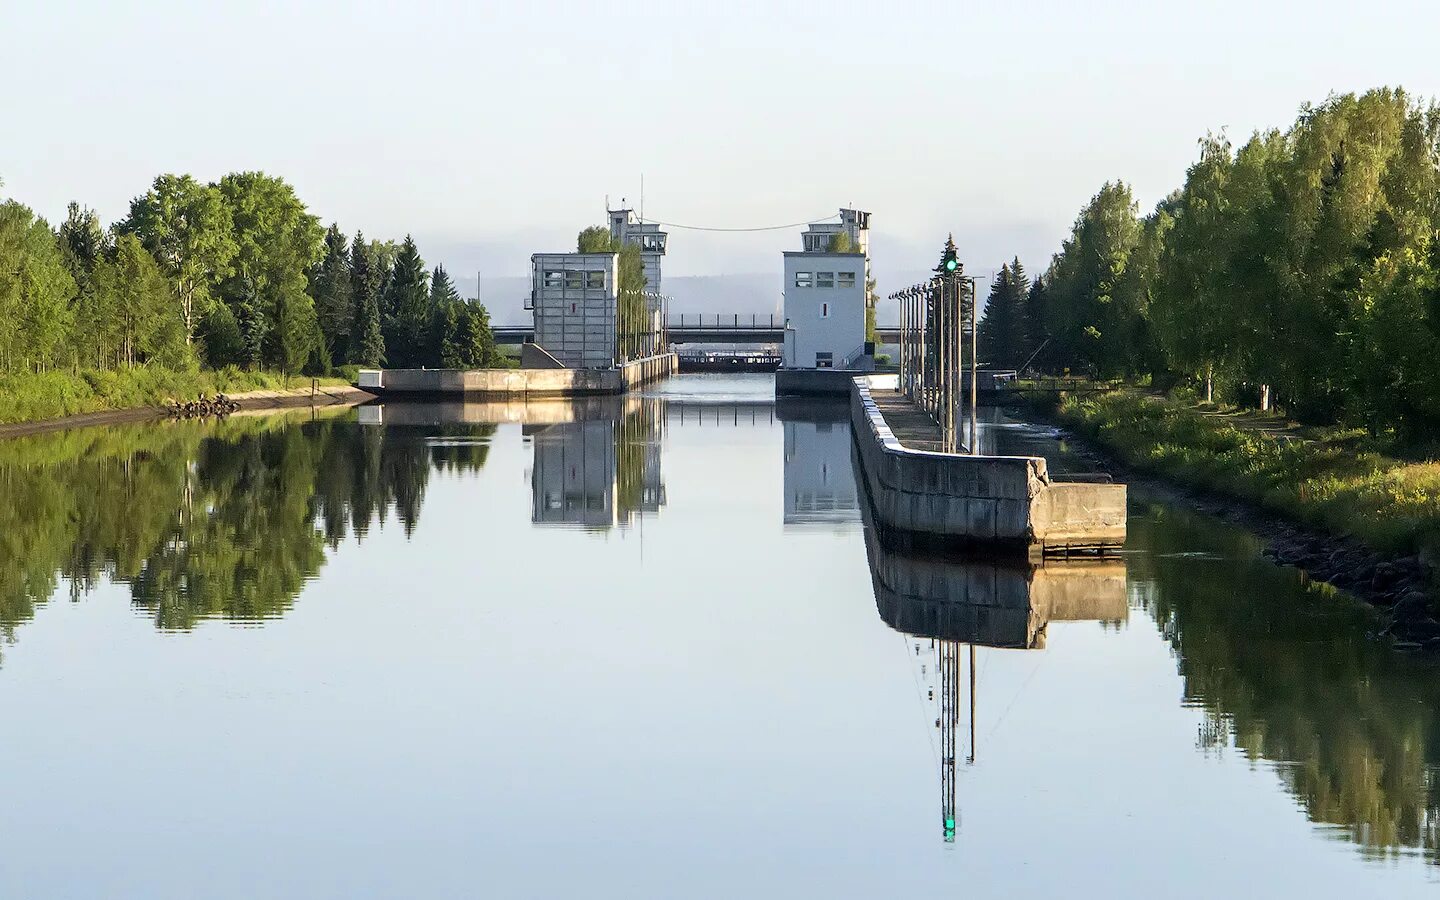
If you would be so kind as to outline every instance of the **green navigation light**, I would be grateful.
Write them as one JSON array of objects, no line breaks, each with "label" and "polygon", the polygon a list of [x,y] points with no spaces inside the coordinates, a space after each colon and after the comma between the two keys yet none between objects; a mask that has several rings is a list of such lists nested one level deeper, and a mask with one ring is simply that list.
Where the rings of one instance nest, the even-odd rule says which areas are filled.
[{"label": "green navigation light", "polygon": [[951,258],[945,260],[945,268],[947,272],[954,272],[958,266],[958,260]]}]

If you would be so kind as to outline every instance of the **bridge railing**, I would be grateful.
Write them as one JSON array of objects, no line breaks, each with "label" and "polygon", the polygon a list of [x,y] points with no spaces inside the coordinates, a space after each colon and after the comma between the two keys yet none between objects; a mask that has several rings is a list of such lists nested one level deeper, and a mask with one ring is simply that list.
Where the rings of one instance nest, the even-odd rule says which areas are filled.
[{"label": "bridge railing", "polygon": [[670,330],[682,329],[687,330],[740,330],[771,331],[783,328],[784,318],[775,314],[707,313],[683,314],[669,318],[668,326]]}]

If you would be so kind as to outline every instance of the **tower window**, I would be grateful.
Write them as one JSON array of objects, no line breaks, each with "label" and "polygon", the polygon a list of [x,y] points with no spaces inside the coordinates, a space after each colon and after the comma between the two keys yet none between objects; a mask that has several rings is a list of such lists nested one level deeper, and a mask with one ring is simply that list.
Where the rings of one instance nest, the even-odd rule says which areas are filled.
[{"label": "tower window", "polygon": [[813,277],[811,272],[801,272],[797,271],[795,274],[794,286],[798,288],[809,288],[813,286]]},{"label": "tower window", "polygon": [[835,284],[835,276],[833,272],[816,272],[816,288],[834,288]]},{"label": "tower window", "polygon": [[851,272],[839,272],[838,276],[839,288],[854,288],[856,280],[855,272]]},{"label": "tower window", "polygon": [[828,317],[829,313],[829,306],[828,302],[824,302],[821,306],[821,317],[823,318]]}]

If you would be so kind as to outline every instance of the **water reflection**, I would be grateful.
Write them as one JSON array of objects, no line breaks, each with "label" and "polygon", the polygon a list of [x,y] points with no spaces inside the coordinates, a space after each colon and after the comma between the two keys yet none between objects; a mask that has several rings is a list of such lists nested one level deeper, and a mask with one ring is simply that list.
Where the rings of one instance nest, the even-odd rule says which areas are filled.
[{"label": "water reflection", "polygon": [[51,433],[0,442],[0,606],[0,628],[7,639],[66,581],[73,601],[105,579],[128,585],[133,604],[149,613],[161,629],[185,629],[208,617],[255,622],[282,615],[325,562],[325,551],[353,533],[361,537],[393,512],[408,535],[413,530],[432,470],[473,470],[485,465],[492,425],[394,425],[384,428],[357,428],[347,413],[312,416],[307,414],[244,416],[217,423],[138,424]]},{"label": "water reflection", "polygon": [[523,431],[533,447],[531,521],[538,525],[563,525],[601,531],[629,525],[636,516],[658,512],[665,502],[665,488],[661,474],[661,448],[665,423],[659,401],[634,398],[610,398],[608,403],[570,405],[573,420],[524,424]]},{"label": "water reflection", "polygon": [[789,527],[844,525],[860,521],[857,481],[851,466],[851,433],[848,421],[848,406],[842,402],[780,400],[778,406],[778,414],[783,424],[784,456],[784,524]]},{"label": "water reflection", "polygon": [[[754,437],[773,469],[755,474],[772,504],[752,528],[775,527],[774,508],[781,507],[785,529],[829,528],[839,553],[866,554],[875,611],[885,626],[907,636],[906,651],[921,680],[927,726],[940,737],[940,819],[947,838],[959,828],[955,768],[968,759],[998,756],[997,740],[974,736],[973,654],[1075,650],[1077,633],[1052,634],[1051,622],[1127,622],[1133,636],[1152,618],[1183,684],[1183,703],[1204,713],[1194,741],[1200,754],[1238,757],[1273,776],[1322,831],[1378,857],[1417,853],[1440,859],[1439,684],[1434,668],[1399,657],[1364,638],[1365,611],[1262,560],[1256,538],[1221,523],[1137,498],[1124,562],[1029,565],[921,554],[879,541],[850,465],[850,434],[843,406],[784,405],[752,399],[639,396],[627,399],[490,404],[384,404],[349,413],[243,417],[220,423],[145,424],[54,433],[0,442],[0,631],[7,639],[53,596],[77,598],[104,580],[121,584],[135,607],[162,629],[187,629],[207,617],[251,623],[282,616],[340,543],[392,520],[412,534],[439,472],[475,473],[488,463],[498,424],[511,423],[501,442],[524,454],[511,475],[527,467],[531,522],[607,530],[683,505],[731,440]],[[769,606],[793,612],[813,570],[793,572],[792,546],[766,558],[767,547],[753,543],[759,561],[790,581],[754,581]],[[989,414],[980,439],[988,447],[1046,452],[1057,469],[1067,463],[1052,436]],[[667,588],[666,601],[647,608],[643,625],[685,627],[683,595]],[[683,539],[726,540],[729,518],[707,531],[675,531]],[[542,563],[556,533],[546,530],[542,547],[515,542]],[[671,445],[677,429],[716,452]],[[842,591],[814,614],[844,616]],[[517,518],[524,525],[525,490],[517,485]],[[801,543],[829,554],[832,545],[807,536]],[[1021,705],[1044,702],[1032,691]],[[861,519],[864,549],[853,528]]]},{"label": "water reflection", "polygon": [[1440,739],[1440,686],[1435,665],[1407,659],[1366,638],[1367,612],[1324,585],[1303,583],[1295,573],[1275,567],[1259,556],[1260,542],[1250,534],[1174,508],[1151,503],[1131,512],[1132,542],[1147,551],[1130,558],[1131,585],[1174,652],[1186,703],[1205,711],[1205,720],[1197,735],[1197,748],[1206,753],[1237,751],[1248,760],[1269,760],[1286,789],[1299,800],[1309,819],[1337,838],[1352,841],[1371,857],[1417,849],[1434,862],[1440,847],[1440,780],[1437,776],[1437,743]]},{"label": "water reflection", "polygon": [[962,704],[961,659],[968,658],[968,763],[976,762],[975,711],[977,701],[976,648],[1042,650],[1045,646],[1050,621],[1095,621],[1118,625],[1128,618],[1126,568],[1119,560],[1045,561],[917,551],[887,537],[875,524],[867,492],[863,501],[864,539],[877,612],[885,625],[911,638],[912,660],[932,711],[938,740],[942,836],[947,843],[955,840],[959,821],[956,774]]}]

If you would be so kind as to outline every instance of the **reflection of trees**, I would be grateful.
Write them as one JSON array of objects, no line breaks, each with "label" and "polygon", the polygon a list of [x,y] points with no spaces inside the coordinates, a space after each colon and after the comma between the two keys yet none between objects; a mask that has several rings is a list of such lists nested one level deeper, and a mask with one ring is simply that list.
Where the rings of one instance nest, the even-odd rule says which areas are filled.
[{"label": "reflection of trees", "polygon": [[54,433],[0,442],[0,613],[0,634],[12,638],[14,626],[33,617],[35,606],[51,597],[63,577],[76,597],[104,576],[129,584],[134,603],[151,611],[160,628],[187,628],[207,616],[253,621],[281,615],[325,562],[324,546],[336,547],[351,532],[363,538],[372,520],[383,522],[392,508],[409,535],[415,526],[432,464],[447,470],[472,470],[484,464],[492,426],[366,428],[336,417],[298,422],[289,417],[250,417],[223,422],[125,426]]},{"label": "reflection of trees", "polygon": [[[1440,844],[1440,800],[1431,773],[1437,762],[1436,706],[1440,697],[1430,672],[1363,637],[1365,611],[1326,596],[1327,589],[1319,586],[1297,588],[1291,576],[1257,557],[1254,537],[1243,532],[1217,529],[1172,510],[1156,510],[1129,523],[1133,542],[1153,552],[1130,560],[1130,578],[1176,652],[1187,700],[1207,711],[1199,742],[1208,748],[1232,743],[1251,760],[1272,760],[1287,789],[1301,801],[1311,821],[1337,826],[1370,854],[1420,847],[1433,859]],[[1196,550],[1222,555],[1225,563],[1194,559]],[[1212,568],[1224,577],[1205,577],[1204,565]]]},{"label": "reflection of trees", "polygon": [[616,502],[619,521],[627,524],[637,513],[657,511],[663,501],[660,495],[663,488],[659,483],[659,459],[662,423],[662,417],[659,402],[645,401],[624,413],[616,422]]}]

